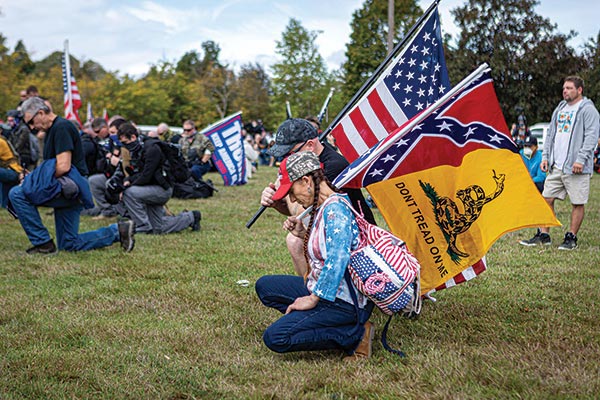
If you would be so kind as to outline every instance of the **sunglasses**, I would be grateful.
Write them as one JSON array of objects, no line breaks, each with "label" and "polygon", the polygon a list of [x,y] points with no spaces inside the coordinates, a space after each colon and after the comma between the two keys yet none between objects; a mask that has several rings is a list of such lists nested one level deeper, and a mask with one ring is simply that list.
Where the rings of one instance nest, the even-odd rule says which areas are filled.
[{"label": "sunglasses", "polygon": [[191,128],[189,129],[183,129],[184,132],[190,132],[194,130]]},{"label": "sunglasses", "polygon": [[26,121],[27,126],[32,126],[33,123],[35,118],[39,112],[41,110],[37,110],[33,115],[28,121]]}]

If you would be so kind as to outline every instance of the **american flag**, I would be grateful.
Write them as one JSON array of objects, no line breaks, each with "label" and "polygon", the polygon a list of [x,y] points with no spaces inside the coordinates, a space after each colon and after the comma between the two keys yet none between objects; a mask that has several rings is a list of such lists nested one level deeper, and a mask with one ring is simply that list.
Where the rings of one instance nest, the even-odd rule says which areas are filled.
[{"label": "american flag", "polygon": [[[64,101],[65,119],[77,119],[81,126],[81,121],[77,111],[82,105],[81,99],[75,79],[71,69],[67,65],[66,57],[68,57],[68,53],[64,52],[62,59],[62,73],[63,83]],[[67,70],[69,71],[70,80],[70,84],[68,83]]]},{"label": "american flag", "polygon": [[364,153],[408,120],[432,104],[450,88],[443,50],[437,7],[433,7],[429,17],[425,19],[418,30],[383,72],[367,92],[333,128],[331,132],[341,153],[351,162]]}]

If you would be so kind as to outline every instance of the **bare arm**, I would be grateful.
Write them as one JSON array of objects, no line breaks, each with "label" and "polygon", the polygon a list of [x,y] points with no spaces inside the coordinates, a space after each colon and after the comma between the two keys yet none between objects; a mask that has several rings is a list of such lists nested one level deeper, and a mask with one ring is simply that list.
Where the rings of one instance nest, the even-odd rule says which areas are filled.
[{"label": "bare arm", "polygon": [[62,176],[66,174],[70,171],[71,167],[72,155],[71,151],[67,151],[57,154],[56,159],[56,166],[55,175],[57,178]]}]

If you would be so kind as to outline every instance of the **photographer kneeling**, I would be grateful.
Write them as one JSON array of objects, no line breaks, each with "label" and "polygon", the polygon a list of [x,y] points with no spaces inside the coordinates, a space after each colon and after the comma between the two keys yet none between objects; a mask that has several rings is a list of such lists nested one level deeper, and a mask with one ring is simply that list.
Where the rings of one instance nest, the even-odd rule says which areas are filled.
[{"label": "photographer kneeling", "polygon": [[128,176],[122,181],[124,189],[122,199],[129,215],[136,222],[136,233],[159,234],[165,234],[177,232],[190,227],[197,232],[200,228],[201,211],[186,211],[174,216],[166,216],[164,206],[172,196],[173,190],[172,180],[165,165],[166,159],[159,145],[159,139],[149,138],[142,142],[140,141],[137,129],[130,123],[125,123],[118,128],[119,139],[123,145],[129,152],[131,156],[131,162],[127,169]]}]

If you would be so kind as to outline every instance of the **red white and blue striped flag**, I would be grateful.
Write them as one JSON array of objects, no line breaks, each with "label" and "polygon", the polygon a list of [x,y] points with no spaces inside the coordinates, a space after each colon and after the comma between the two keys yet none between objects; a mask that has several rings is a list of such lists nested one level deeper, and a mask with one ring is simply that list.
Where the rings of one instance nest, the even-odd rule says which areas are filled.
[{"label": "red white and blue striped flag", "polygon": [[337,146],[348,161],[352,162],[411,118],[432,104],[451,88],[445,62],[437,7],[433,7],[431,12],[408,42],[399,52],[364,95],[342,119],[332,129],[331,133],[335,138]]},{"label": "red white and blue striped flag", "polygon": [[81,121],[78,114],[78,110],[82,105],[80,94],[70,66],[70,62],[68,48],[68,41],[65,41],[65,51],[62,58],[62,73],[63,83],[64,101],[65,119],[71,119],[75,118],[81,126]]}]

